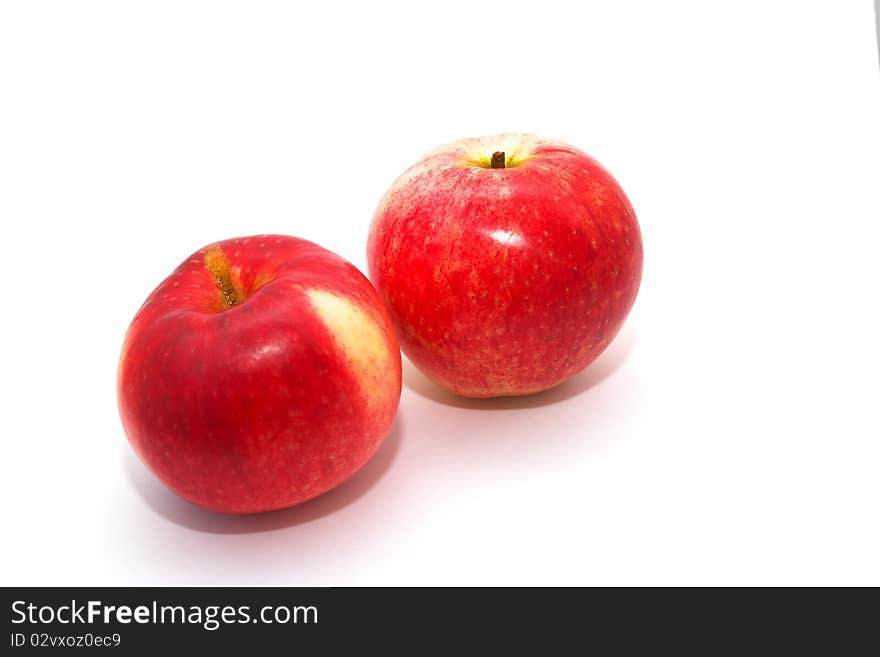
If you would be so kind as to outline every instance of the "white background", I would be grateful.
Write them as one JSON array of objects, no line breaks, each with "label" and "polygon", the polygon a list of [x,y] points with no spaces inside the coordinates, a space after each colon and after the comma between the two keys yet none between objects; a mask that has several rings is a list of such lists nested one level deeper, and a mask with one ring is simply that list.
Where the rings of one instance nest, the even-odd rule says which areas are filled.
[{"label": "white background", "polygon": [[[0,15],[0,218],[2,222],[2,459],[2,584],[880,584],[880,381],[877,250],[880,233],[880,91],[873,9],[870,2],[445,2],[439,3],[3,3]],[[227,517],[198,510],[168,493],[133,456],[119,424],[115,396],[116,363],[125,327],[147,294],[191,252],[214,240],[269,231],[313,239],[364,268],[367,228],[377,201],[396,176],[426,151],[448,140],[503,131],[531,131],[569,141],[600,159],[624,185],[641,220],[646,256],[642,290],[624,331],[593,367],[553,392],[519,400],[469,401],[446,396],[407,364],[398,421],[382,450],[357,476],[333,492],[292,510],[259,516]]]}]

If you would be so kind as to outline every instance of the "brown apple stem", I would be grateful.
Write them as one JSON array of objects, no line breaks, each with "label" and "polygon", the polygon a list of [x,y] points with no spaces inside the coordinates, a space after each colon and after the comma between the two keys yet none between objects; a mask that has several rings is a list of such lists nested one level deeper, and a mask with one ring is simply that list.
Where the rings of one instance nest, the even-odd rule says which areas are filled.
[{"label": "brown apple stem", "polygon": [[494,169],[505,168],[505,153],[501,151],[497,151],[492,154],[491,161],[491,168]]},{"label": "brown apple stem", "polygon": [[204,257],[205,267],[213,277],[219,289],[223,303],[227,309],[239,304],[243,300],[242,295],[233,282],[232,274],[228,260],[225,254],[219,244],[214,244],[206,250]]}]

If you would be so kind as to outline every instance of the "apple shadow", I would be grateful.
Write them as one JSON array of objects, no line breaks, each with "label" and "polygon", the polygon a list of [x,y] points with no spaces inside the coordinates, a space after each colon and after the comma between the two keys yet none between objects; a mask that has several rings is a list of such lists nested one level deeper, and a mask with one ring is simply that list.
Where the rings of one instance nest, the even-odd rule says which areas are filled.
[{"label": "apple shadow", "polygon": [[561,402],[581,394],[605,380],[623,365],[631,353],[635,342],[635,331],[630,327],[625,327],[600,356],[600,357],[579,374],[546,391],[518,397],[470,398],[457,395],[434,383],[418,370],[408,359],[404,358],[404,385],[416,394],[441,404],[461,408],[485,410],[502,410],[536,408]]},{"label": "apple shadow", "polygon": [[175,524],[195,531],[216,534],[241,534],[267,532],[302,525],[333,513],[351,504],[367,492],[384,474],[394,462],[399,449],[402,435],[401,421],[399,414],[382,445],[369,461],[351,478],[332,490],[291,508],[255,514],[241,515],[225,514],[203,509],[188,502],[172,493],[142,464],[128,445],[124,445],[123,466],[127,479],[136,493],[154,513]]}]

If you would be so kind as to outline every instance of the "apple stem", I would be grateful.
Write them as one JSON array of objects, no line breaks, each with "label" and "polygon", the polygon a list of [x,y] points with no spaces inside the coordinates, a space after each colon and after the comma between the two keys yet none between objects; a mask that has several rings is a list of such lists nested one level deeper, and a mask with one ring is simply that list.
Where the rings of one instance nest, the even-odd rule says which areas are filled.
[{"label": "apple stem", "polygon": [[219,289],[223,303],[226,308],[230,308],[238,304],[243,300],[242,296],[233,283],[229,262],[225,254],[219,244],[214,244],[206,250],[204,257],[205,266],[214,279]]},{"label": "apple stem", "polygon": [[492,154],[490,166],[493,169],[505,168],[505,153],[501,151],[497,151]]}]

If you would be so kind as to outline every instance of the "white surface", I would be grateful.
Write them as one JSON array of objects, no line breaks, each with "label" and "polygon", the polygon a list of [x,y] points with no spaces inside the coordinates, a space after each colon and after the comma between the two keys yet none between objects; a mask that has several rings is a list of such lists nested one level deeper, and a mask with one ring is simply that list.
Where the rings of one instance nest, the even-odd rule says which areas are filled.
[{"label": "white surface", "polygon": [[[877,249],[880,227],[880,80],[871,2],[621,3],[447,2],[432,6],[311,3],[3,3],[0,18],[0,212],[3,222],[2,421],[2,584],[880,584],[880,456]],[[125,327],[149,291],[190,252],[216,239],[263,232],[291,233],[322,243],[363,268],[365,239],[374,207],[391,181],[426,150],[451,139],[512,130],[543,133],[576,144],[605,163],[626,189],[641,220],[646,256],[642,291],[623,333],[594,367],[556,391],[519,401],[456,402],[407,369],[398,422],[384,448],[359,475],[338,490],[296,509],[259,517],[223,517],[200,511],[173,497],[134,459],[118,423],[114,370]]]}]

